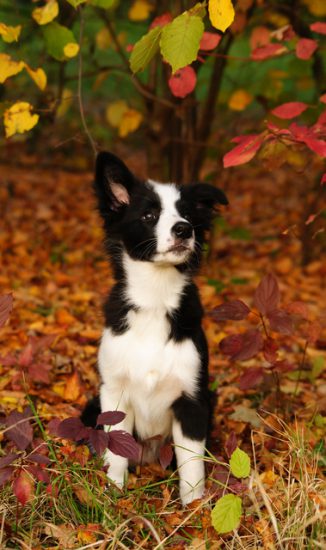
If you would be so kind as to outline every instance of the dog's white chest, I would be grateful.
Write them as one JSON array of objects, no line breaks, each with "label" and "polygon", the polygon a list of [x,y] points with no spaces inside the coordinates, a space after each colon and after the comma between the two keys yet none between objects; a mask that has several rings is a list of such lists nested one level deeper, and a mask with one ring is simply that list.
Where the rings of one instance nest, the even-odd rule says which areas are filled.
[{"label": "dog's white chest", "polygon": [[135,262],[125,255],[124,260],[127,277],[126,298],[133,307],[127,315],[128,328],[122,335],[115,334],[109,327],[104,330],[99,353],[99,368],[102,380],[113,396],[116,403],[123,402],[132,410],[137,431],[141,437],[146,438],[159,434],[168,435],[171,427],[172,414],[170,408],[173,402],[184,393],[192,397],[195,392],[200,364],[200,357],[192,339],[186,339],[180,342],[174,341],[170,334],[171,328],[169,318],[179,306],[184,287],[187,283],[186,277],[173,268],[160,268],[144,262]]},{"label": "dog's white chest", "polygon": [[134,413],[137,432],[144,438],[159,434],[166,435],[170,430],[171,416],[170,406],[183,393],[190,395],[194,394],[200,361],[199,355],[192,341],[188,339],[181,342],[176,342],[169,338],[170,325],[164,311],[154,310],[144,311],[131,311],[128,315],[129,328],[123,335],[116,335],[109,329],[104,330],[99,353],[99,368],[104,383],[116,396],[117,402],[122,401],[129,404]]}]

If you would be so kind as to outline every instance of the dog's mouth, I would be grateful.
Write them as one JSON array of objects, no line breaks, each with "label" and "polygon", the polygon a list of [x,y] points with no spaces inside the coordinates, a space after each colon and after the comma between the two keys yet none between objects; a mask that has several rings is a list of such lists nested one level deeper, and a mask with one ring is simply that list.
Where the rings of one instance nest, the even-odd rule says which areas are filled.
[{"label": "dog's mouth", "polygon": [[179,254],[181,254],[185,252],[191,251],[190,247],[183,243],[177,243],[175,244],[169,248],[167,252],[173,252]]}]

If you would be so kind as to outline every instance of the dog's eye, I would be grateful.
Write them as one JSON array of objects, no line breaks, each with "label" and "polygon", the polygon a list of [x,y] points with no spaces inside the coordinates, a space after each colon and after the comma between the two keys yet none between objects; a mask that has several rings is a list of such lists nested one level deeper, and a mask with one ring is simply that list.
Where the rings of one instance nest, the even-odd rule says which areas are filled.
[{"label": "dog's eye", "polygon": [[149,212],[145,212],[141,217],[141,221],[148,222],[153,222],[157,220],[158,218],[158,214],[154,212],[148,211]]}]

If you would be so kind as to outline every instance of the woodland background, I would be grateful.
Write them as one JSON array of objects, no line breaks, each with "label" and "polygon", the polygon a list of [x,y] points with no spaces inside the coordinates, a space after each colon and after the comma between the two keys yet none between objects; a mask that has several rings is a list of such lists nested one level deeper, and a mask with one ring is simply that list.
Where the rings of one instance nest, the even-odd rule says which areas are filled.
[{"label": "woodland background", "polygon": [[[2,0],[0,8],[0,115],[2,120],[0,159],[0,332],[0,486],[0,544],[5,548],[231,548],[324,548],[326,504],[325,233],[325,64],[326,4],[321,0],[219,0],[197,3],[184,0],[82,0],[16,1]],[[76,444],[82,431],[76,418],[97,387],[96,354],[102,326],[101,305],[113,281],[102,247],[102,232],[91,188],[95,152],[104,149],[115,152],[140,176],[175,182],[208,181],[224,189],[231,204],[215,222],[198,283],[206,314],[205,326],[210,348],[210,387],[217,395],[205,498],[182,510],[178,497],[176,475],[170,467],[172,447],[163,448],[160,465],[137,468],[123,494],[107,488],[100,458],[91,456],[87,446]],[[112,434],[108,443],[121,452],[134,453],[133,443]],[[101,452],[100,432],[85,434]]]}]

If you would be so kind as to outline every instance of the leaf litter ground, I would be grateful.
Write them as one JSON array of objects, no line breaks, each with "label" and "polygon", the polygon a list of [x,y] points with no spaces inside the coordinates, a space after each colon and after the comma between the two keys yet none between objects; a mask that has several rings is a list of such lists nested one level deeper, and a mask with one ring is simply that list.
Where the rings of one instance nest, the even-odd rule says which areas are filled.
[{"label": "leaf litter ground", "polygon": [[[322,301],[325,265],[318,249],[318,238],[310,242],[317,250],[316,258],[305,267],[300,264],[301,250],[298,235],[305,213],[300,187],[289,187],[289,175],[284,168],[268,174],[246,168],[230,174],[224,184],[232,207],[216,224],[208,262],[197,279],[206,315],[204,324],[210,347],[211,389],[218,395],[215,408],[206,498],[185,510],[181,510],[173,470],[164,471],[159,465],[143,467],[130,475],[128,490],[123,494],[106,489],[105,478],[98,459],[89,459],[87,447],[78,447],[66,440],[53,443],[61,469],[54,466],[50,484],[45,477],[32,488],[22,468],[13,481],[22,493],[20,503],[26,503],[23,513],[8,483],[3,485],[1,543],[10,547],[29,544],[33,547],[83,548],[89,544],[97,548],[232,548],[278,547],[293,548],[309,547],[309,540],[323,545],[325,532],[321,526],[326,512],[325,471],[326,456],[325,445],[326,420],[325,331],[319,329],[314,343],[303,357],[304,339],[302,335],[269,335],[277,342],[282,359],[295,366],[288,372],[275,373],[262,371],[266,363],[260,354],[244,362],[231,360],[219,350],[219,343],[227,336],[258,328],[260,321],[254,310],[245,321],[216,321],[210,314],[214,308],[230,300],[240,300],[253,309],[255,289],[264,275],[273,271],[278,280],[282,304],[303,303],[309,308],[310,322],[322,323],[325,310]],[[21,411],[26,407],[28,393],[44,427],[51,419],[77,416],[97,387],[96,354],[102,326],[101,305],[113,281],[102,247],[102,233],[92,194],[90,174],[74,174],[62,171],[26,170],[4,165],[1,169],[0,201],[3,230],[0,234],[2,257],[0,277],[1,293],[14,292],[14,308],[9,321],[1,330],[0,394],[1,412],[7,415],[14,409]],[[236,533],[219,536],[211,525],[210,509],[225,492],[243,496],[245,517]],[[252,457],[253,469],[249,481],[241,482],[232,477],[224,465],[237,445]],[[3,456],[10,449],[2,434]],[[250,382],[238,384],[247,371]]]}]

